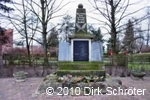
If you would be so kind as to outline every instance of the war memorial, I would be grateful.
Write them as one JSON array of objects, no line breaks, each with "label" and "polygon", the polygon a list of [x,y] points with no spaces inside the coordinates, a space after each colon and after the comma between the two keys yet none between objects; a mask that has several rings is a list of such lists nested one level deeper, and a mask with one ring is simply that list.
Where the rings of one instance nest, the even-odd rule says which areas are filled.
[{"label": "war memorial", "polygon": [[75,34],[68,37],[69,38],[68,42],[63,42],[59,43],[59,52],[58,61],[89,61],[89,62],[94,61],[102,61],[103,59],[103,51],[102,47],[103,47],[101,42],[94,42],[92,41],[93,37],[92,34],[87,33],[87,28],[86,13],[86,9],[82,7],[84,6],[81,4],[79,4],[77,9],[76,12],[76,17],[75,30]]}]

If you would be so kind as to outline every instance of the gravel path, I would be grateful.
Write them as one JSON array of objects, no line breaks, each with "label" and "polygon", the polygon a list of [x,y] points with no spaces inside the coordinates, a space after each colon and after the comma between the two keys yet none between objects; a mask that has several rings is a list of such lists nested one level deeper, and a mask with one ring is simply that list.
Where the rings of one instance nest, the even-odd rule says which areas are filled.
[{"label": "gravel path", "polygon": [[103,95],[85,96],[55,96],[57,95],[50,96],[46,94],[43,94],[36,96],[34,93],[37,88],[41,83],[43,79],[44,78],[28,78],[26,82],[18,83],[15,82],[14,78],[0,78],[0,100],[150,100],[150,77],[145,77],[144,81],[140,80],[139,81],[135,80],[133,80],[129,77],[124,78],[116,77],[122,81],[123,85],[133,88],[138,89],[147,89],[144,91],[144,95]]}]

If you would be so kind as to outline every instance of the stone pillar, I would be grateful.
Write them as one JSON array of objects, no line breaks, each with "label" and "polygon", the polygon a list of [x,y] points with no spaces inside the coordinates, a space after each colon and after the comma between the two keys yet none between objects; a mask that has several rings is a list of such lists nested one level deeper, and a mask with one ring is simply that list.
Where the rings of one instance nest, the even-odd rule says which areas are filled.
[{"label": "stone pillar", "polygon": [[77,9],[76,12],[76,20],[75,29],[75,33],[87,33],[87,29],[86,16],[86,10],[84,9],[82,4],[79,4]]}]

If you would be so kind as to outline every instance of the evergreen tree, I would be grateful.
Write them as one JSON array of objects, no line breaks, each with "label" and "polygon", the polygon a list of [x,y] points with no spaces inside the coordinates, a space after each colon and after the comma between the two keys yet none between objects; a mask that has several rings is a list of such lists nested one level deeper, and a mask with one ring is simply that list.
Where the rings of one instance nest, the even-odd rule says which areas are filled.
[{"label": "evergreen tree", "polygon": [[58,33],[54,27],[49,35],[47,41],[48,39],[48,43],[46,44],[48,44],[48,48],[53,47],[57,47],[59,42],[58,39]]},{"label": "evergreen tree", "polygon": [[[3,73],[3,65],[2,52],[2,44],[8,42],[7,40],[9,39],[6,37],[4,33],[5,31],[5,29],[0,27],[0,77]],[[13,10],[15,9],[9,7],[3,4],[6,3],[12,3],[12,1],[10,0],[0,0],[0,10],[3,10],[5,12],[9,12]]]},{"label": "evergreen tree", "polygon": [[124,46],[124,50],[128,52],[132,52],[132,51],[134,47],[134,39],[135,41],[134,36],[134,28],[133,24],[131,20],[129,20],[126,26],[126,29],[124,35],[125,35],[123,41]]},{"label": "evergreen tree", "polygon": [[74,33],[75,26],[73,22],[72,21],[72,17],[69,15],[65,15],[67,16],[63,17],[62,21],[61,26],[59,29],[59,40],[62,41],[67,41],[68,39],[68,35],[70,35]]},{"label": "evergreen tree", "polygon": [[98,30],[93,29],[95,30],[91,30],[91,32],[94,36],[93,41],[97,41],[104,42],[103,36],[102,36],[100,28],[96,29]]},{"label": "evergreen tree", "polygon": [[0,10],[3,10],[5,12],[9,12],[14,10],[14,9],[5,5],[5,3],[13,3],[12,0],[0,0]]}]

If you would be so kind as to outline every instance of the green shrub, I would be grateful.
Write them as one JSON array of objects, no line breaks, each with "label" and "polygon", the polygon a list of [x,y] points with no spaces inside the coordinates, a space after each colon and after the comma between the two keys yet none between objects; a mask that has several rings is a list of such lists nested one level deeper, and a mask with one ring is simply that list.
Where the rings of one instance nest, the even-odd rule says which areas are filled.
[{"label": "green shrub", "polygon": [[126,66],[126,65],[128,61],[128,56],[127,56],[124,54],[118,54],[117,56],[116,54],[116,59],[113,58],[113,56],[110,56],[106,59],[107,58],[103,58],[108,61],[105,62],[106,67],[107,66],[111,66],[115,63],[113,62],[117,62],[117,65],[120,66]]},{"label": "green shrub", "polygon": [[52,66],[57,66],[57,62],[49,62],[49,65]]},{"label": "green shrub", "polygon": [[150,65],[150,53],[141,53],[139,54],[134,54],[127,57],[129,58],[128,61],[130,63],[138,63],[141,64],[139,63],[143,64],[141,63],[145,64],[149,63]]}]

